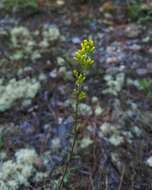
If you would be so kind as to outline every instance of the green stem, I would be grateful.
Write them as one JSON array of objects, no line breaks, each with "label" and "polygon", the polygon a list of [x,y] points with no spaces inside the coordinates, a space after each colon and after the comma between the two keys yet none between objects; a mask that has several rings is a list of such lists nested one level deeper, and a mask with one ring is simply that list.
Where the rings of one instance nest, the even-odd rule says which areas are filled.
[{"label": "green stem", "polygon": [[[63,185],[65,176],[66,176],[69,166],[71,160],[73,156],[74,150],[76,143],[77,139],[77,135],[78,121],[78,116],[79,100],[79,93],[78,93],[76,97],[76,103],[75,107],[76,106],[74,118],[74,135],[72,144],[70,152],[69,152],[67,161],[64,172],[62,176],[61,181],[59,187],[59,189],[57,190],[62,190]],[[77,88],[78,92],[80,92],[80,91],[79,87],[78,90]]]}]

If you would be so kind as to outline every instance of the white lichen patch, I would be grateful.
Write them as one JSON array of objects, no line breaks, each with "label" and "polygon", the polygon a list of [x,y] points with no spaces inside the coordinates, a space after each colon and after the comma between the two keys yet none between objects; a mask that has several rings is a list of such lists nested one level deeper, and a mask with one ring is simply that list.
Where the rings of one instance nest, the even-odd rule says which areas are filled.
[{"label": "white lichen patch", "polygon": [[10,160],[3,162],[0,166],[0,189],[3,190],[18,190],[24,188],[22,187],[27,187],[27,189],[30,185],[30,182],[35,181],[37,182],[40,181],[46,177],[47,177],[47,174],[38,171],[35,166],[38,158],[38,156],[34,149],[22,149],[18,151],[17,151],[15,155],[15,160]]},{"label": "white lichen patch", "polygon": [[14,28],[10,31],[11,41],[14,47],[19,47],[20,43],[24,44],[25,43],[29,43],[29,40],[31,40],[31,38],[29,30],[27,28],[20,26],[21,27],[16,27]]},{"label": "white lichen patch", "polygon": [[92,144],[93,144],[93,140],[89,137],[84,137],[80,142],[80,148],[82,149],[86,148]]},{"label": "white lichen patch", "polygon": [[112,145],[117,146],[121,145],[124,141],[123,137],[117,134],[112,135],[109,139],[109,141]]},{"label": "white lichen patch", "polygon": [[91,106],[88,105],[83,103],[80,103],[79,106],[79,114],[83,116],[88,116],[92,115],[92,111]]},{"label": "white lichen patch", "polygon": [[60,32],[57,26],[53,25],[49,26],[50,25],[45,25],[40,29],[35,31],[31,31],[27,28],[22,26],[16,27],[15,27],[9,31],[10,43],[10,47],[12,50],[10,57],[13,61],[18,61],[24,59],[24,60],[29,59],[32,61],[34,61],[39,59],[42,57],[42,53],[49,49],[52,45],[55,45],[55,43],[60,37]]},{"label": "white lichen patch", "polygon": [[99,133],[101,137],[104,136],[112,135],[116,130],[116,127],[111,124],[107,122],[104,123],[100,126],[101,134]]},{"label": "white lichen patch", "polygon": [[52,42],[57,40],[58,38],[59,40],[60,34],[59,29],[54,25],[49,26],[47,25],[45,26],[44,27],[42,33],[43,39],[49,41],[47,42]]},{"label": "white lichen patch", "polygon": [[10,80],[5,84],[1,78],[0,87],[0,112],[3,112],[9,109],[19,100],[23,101],[28,100],[32,100],[35,96],[40,88],[40,82],[35,79],[31,79],[27,78],[20,80],[19,79],[18,81],[14,78]]},{"label": "white lichen patch", "polygon": [[37,159],[37,155],[35,151],[36,150],[30,149],[21,149],[20,151],[16,152],[15,157],[16,155],[17,163],[22,164],[27,164],[31,165],[34,164],[35,160]]},{"label": "white lichen patch", "polygon": [[125,76],[125,74],[123,73],[119,73],[115,76],[113,76],[108,74],[104,76],[104,80],[106,81],[107,88],[103,90],[103,93],[106,94],[110,94],[116,96],[117,96],[120,91],[121,91],[124,84]]}]

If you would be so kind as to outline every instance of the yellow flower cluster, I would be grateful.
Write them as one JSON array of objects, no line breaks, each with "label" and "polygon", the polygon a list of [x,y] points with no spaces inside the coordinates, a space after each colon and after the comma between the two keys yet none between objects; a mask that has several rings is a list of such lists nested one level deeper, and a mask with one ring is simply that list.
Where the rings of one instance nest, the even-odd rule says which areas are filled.
[{"label": "yellow flower cluster", "polygon": [[79,69],[74,69],[73,71],[73,75],[75,79],[75,84],[76,88],[74,89],[74,93],[77,97],[80,100],[84,99],[86,95],[84,91],[82,90],[81,89],[84,82],[86,78],[86,69],[89,69],[94,63],[94,49],[95,51],[94,43],[92,39],[88,39],[88,40],[85,39],[81,44],[81,49],[77,51],[74,57],[77,62],[79,63]]},{"label": "yellow flower cluster", "polygon": [[75,82],[78,87],[80,85],[83,84],[83,82],[84,82],[86,77],[85,76],[83,73],[79,73],[75,68],[73,71],[73,76],[76,78],[76,82]]},{"label": "yellow flower cluster", "polygon": [[76,52],[75,57],[74,57],[77,62],[82,66],[83,66],[87,67],[93,65],[94,63],[94,51],[95,49],[93,40],[91,38],[88,40],[85,39],[81,44],[81,49]]}]

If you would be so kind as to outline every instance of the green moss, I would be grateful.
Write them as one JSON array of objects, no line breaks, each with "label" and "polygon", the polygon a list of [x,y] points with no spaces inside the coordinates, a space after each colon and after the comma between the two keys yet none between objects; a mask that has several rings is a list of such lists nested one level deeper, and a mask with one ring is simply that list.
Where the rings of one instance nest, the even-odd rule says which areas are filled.
[{"label": "green moss", "polygon": [[30,7],[34,9],[38,9],[38,3],[37,2],[39,1],[35,0],[3,0],[3,5],[6,10],[11,10],[15,7],[23,8]]},{"label": "green moss", "polygon": [[134,3],[129,3],[128,6],[128,15],[131,20],[141,22],[139,23],[149,22],[147,21],[152,21],[152,4],[149,3],[145,4],[147,3],[136,2],[132,2]]}]

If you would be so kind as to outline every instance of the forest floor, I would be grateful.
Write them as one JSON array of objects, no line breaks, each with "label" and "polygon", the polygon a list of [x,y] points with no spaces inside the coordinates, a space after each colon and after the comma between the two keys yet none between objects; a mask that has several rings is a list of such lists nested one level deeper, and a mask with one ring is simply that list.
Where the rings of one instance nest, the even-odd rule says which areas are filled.
[{"label": "forest floor", "polygon": [[[71,138],[70,134],[73,124],[73,111],[71,95],[73,87],[73,83],[70,78],[71,70],[66,62],[71,60],[75,52],[79,47],[82,40],[91,36],[94,41],[96,50],[95,55],[95,64],[88,76],[86,84],[87,98],[80,106],[79,124],[80,123],[77,146],[74,157],[71,162],[67,178],[64,185],[64,189],[77,190],[152,190],[152,115],[152,97],[151,93],[152,83],[152,41],[151,24],[147,23],[143,25],[129,21],[125,15],[101,15],[100,6],[81,5],[77,7],[69,7],[65,6],[61,8],[48,11],[44,10],[37,14],[26,17],[22,16],[4,17],[0,20],[0,28],[5,28],[2,21],[11,22],[13,26],[23,26],[29,28],[32,32],[44,25],[55,25],[59,28],[60,34],[60,39],[53,48],[52,53],[44,56],[39,60],[30,64],[33,70],[25,74],[30,76],[34,73],[45,73],[46,79],[31,105],[25,108],[21,108],[17,104],[12,108],[4,112],[0,112],[0,127],[3,129],[1,133],[4,142],[0,142],[1,152],[7,153],[7,159],[13,159],[15,152],[22,148],[34,148],[41,157],[47,157],[47,163],[44,168],[49,171],[49,175],[45,182],[32,184],[30,189],[46,190],[47,189],[53,190],[61,178],[65,166],[67,153],[69,149]],[[21,63],[15,63],[17,68],[21,68]],[[0,48],[6,48],[1,42]],[[9,78],[10,73],[4,75]],[[146,86],[149,81],[151,86]],[[22,64],[26,65],[26,61]]]}]

